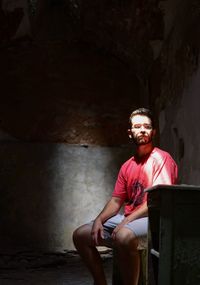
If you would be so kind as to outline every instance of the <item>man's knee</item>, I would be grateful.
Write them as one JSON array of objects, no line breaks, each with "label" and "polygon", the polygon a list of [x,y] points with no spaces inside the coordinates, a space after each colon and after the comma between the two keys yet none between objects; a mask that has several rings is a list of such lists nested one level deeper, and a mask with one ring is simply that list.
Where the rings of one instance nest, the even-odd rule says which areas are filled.
[{"label": "man's knee", "polygon": [[72,237],[73,239],[74,244],[76,245],[76,243],[79,239],[81,235],[81,231],[80,228],[77,228],[73,233]]},{"label": "man's knee", "polygon": [[132,250],[136,250],[138,246],[138,239],[134,233],[128,229],[127,228],[123,228],[117,232],[115,240],[115,244],[116,248],[122,248],[120,247],[126,248],[127,246],[127,248],[131,247]]},{"label": "man's knee", "polygon": [[88,241],[91,235],[91,229],[88,225],[85,225],[81,226],[74,231],[72,236],[73,238],[74,245],[76,246],[80,243],[85,243],[85,241]]}]

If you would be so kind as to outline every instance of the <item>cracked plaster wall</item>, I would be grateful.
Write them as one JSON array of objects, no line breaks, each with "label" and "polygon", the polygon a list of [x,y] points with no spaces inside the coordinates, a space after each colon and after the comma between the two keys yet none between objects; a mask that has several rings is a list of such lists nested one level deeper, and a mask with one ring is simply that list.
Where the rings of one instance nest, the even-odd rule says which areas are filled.
[{"label": "cracked plaster wall", "polygon": [[160,145],[170,151],[175,158],[179,166],[180,182],[185,184],[200,185],[199,147],[200,139],[198,124],[200,117],[199,109],[200,103],[199,93],[200,87],[200,72],[199,57],[200,43],[199,39],[200,25],[199,17],[200,15],[200,6],[199,1],[192,1],[169,1],[166,2],[165,10],[166,14],[171,11],[169,7],[173,6],[179,8],[169,17],[165,16],[165,38],[159,59],[154,67],[157,73],[162,73],[159,89],[154,88],[155,94],[150,97],[159,116],[160,130]]},{"label": "cracked plaster wall", "polygon": [[9,0],[2,0],[1,3],[0,19],[1,23],[0,32],[0,43],[7,43],[11,40],[27,36],[30,36],[31,32],[31,27],[30,23],[29,12],[28,1],[24,0],[17,0],[13,1]]},{"label": "cracked plaster wall", "polygon": [[0,154],[1,162],[1,169],[0,173],[1,181],[1,191],[2,195],[0,203],[1,223],[0,250],[6,251],[6,249],[27,249],[49,251],[53,252],[73,249],[72,236],[73,230],[78,226],[94,218],[102,208],[110,196],[113,189],[119,166],[131,153],[131,149],[115,147],[112,148],[95,146],[83,147],[61,144],[49,144],[14,142],[1,142]]}]

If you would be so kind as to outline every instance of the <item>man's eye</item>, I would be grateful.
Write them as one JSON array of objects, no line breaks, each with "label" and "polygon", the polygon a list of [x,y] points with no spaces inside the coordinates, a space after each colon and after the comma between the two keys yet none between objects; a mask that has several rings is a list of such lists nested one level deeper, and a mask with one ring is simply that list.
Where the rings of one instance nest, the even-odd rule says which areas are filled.
[{"label": "man's eye", "polygon": [[133,129],[139,129],[143,127],[144,129],[151,130],[152,128],[153,127],[149,124],[137,124],[133,126]]},{"label": "man's eye", "polygon": [[142,125],[138,124],[133,126],[135,127],[133,128],[138,129],[142,127],[140,126]]},{"label": "man's eye", "polygon": [[144,125],[145,128],[150,130],[151,128],[152,130],[152,126],[147,124],[148,125]]}]

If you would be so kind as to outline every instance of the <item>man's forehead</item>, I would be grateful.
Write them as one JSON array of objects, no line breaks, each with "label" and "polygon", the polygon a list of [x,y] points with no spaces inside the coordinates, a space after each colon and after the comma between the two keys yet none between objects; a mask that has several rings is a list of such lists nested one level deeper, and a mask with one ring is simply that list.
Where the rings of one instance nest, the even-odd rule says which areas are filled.
[{"label": "man's forehead", "polygon": [[151,119],[145,115],[136,115],[131,118],[131,123],[133,124],[138,124],[136,123],[141,124],[147,123],[145,124],[151,124]]}]

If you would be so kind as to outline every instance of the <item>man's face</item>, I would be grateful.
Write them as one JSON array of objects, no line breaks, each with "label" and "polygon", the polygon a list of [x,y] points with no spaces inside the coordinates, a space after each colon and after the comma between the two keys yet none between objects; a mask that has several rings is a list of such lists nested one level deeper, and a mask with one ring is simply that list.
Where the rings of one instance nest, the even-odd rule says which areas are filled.
[{"label": "man's face", "polygon": [[153,130],[151,120],[147,116],[143,115],[135,115],[131,120],[132,126],[130,130],[129,131],[129,137],[133,138],[133,139],[137,146],[138,145],[143,145],[147,144],[151,142],[153,137],[155,133],[155,130]]}]

